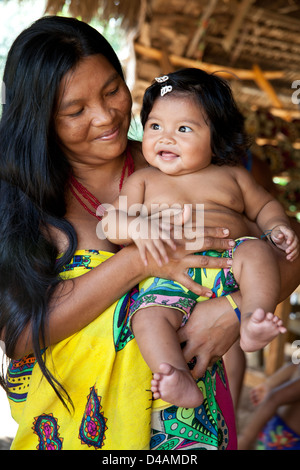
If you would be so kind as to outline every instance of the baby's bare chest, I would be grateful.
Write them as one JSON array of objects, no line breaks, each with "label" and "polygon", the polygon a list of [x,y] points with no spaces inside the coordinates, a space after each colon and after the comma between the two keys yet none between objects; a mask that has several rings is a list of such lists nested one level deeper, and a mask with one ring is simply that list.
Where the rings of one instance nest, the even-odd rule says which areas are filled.
[{"label": "baby's bare chest", "polygon": [[151,184],[147,184],[145,195],[145,204],[149,210],[151,205],[176,205],[191,204],[194,208],[198,204],[204,204],[204,210],[219,210],[223,208],[233,210],[239,212],[243,212],[244,205],[243,204],[242,194],[237,184],[230,178],[226,178],[215,180],[211,177],[199,175],[187,175],[187,177],[159,178],[155,179]]}]

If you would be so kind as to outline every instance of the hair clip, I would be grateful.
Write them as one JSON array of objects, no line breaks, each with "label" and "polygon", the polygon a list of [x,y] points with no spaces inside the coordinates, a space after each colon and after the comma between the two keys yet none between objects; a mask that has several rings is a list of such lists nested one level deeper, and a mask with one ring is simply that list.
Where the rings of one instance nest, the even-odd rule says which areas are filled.
[{"label": "hair clip", "polygon": [[172,91],[172,86],[170,85],[166,86],[168,85],[164,86],[161,89],[161,94],[162,98],[166,93],[168,93]]},{"label": "hair clip", "polygon": [[166,75],[163,76],[154,78],[156,79],[154,80],[157,81],[159,83],[163,83],[165,82],[170,78]]}]

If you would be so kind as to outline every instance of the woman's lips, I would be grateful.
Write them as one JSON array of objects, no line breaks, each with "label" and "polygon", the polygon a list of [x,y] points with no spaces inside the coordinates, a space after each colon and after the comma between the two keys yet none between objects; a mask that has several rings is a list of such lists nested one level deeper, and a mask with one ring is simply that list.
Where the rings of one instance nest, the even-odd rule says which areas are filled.
[{"label": "woman's lips", "polygon": [[94,139],[94,140],[98,140],[107,141],[115,139],[118,136],[119,132],[119,126],[118,126],[111,129],[101,134]]}]

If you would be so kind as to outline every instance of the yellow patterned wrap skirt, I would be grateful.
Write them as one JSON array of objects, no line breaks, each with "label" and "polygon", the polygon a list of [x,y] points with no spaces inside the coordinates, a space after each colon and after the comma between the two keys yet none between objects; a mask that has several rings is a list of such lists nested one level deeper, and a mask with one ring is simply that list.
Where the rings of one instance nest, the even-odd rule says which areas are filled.
[{"label": "yellow patterned wrap skirt", "polygon": [[[153,450],[236,449],[236,439],[234,413],[225,371],[221,360],[207,370],[198,383],[205,397],[202,406],[190,410],[171,406],[161,400],[152,401],[152,395],[150,390],[152,374],[142,357],[129,325],[129,312],[138,295],[137,287],[116,302],[87,326],[72,336],[45,350],[44,355],[47,367],[64,387],[72,400],[73,408],[66,409],[42,374],[34,356],[11,361],[7,374],[8,395],[13,418],[18,422],[19,427],[12,445],[12,450]],[[60,275],[65,279],[71,279],[86,273],[108,259],[113,254],[94,250],[78,250]]]}]

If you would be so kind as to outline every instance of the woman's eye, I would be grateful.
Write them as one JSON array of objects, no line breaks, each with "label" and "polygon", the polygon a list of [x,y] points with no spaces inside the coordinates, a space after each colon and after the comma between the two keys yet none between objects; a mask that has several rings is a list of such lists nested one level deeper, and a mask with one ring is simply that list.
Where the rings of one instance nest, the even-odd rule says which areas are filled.
[{"label": "woman's eye", "polygon": [[119,87],[117,87],[113,89],[106,94],[109,96],[111,96],[117,94],[118,90],[119,92]]},{"label": "woman's eye", "polygon": [[159,130],[160,129],[160,125],[156,123],[154,123],[150,125],[150,128],[154,130]]},{"label": "woman's eye", "polygon": [[72,117],[76,117],[80,115],[83,111],[83,108],[77,111],[78,112],[70,113],[69,116]]},{"label": "woman's eye", "polygon": [[185,132],[183,133],[188,132],[192,132],[192,129],[190,127],[186,126],[180,126],[179,128],[179,132]]}]

